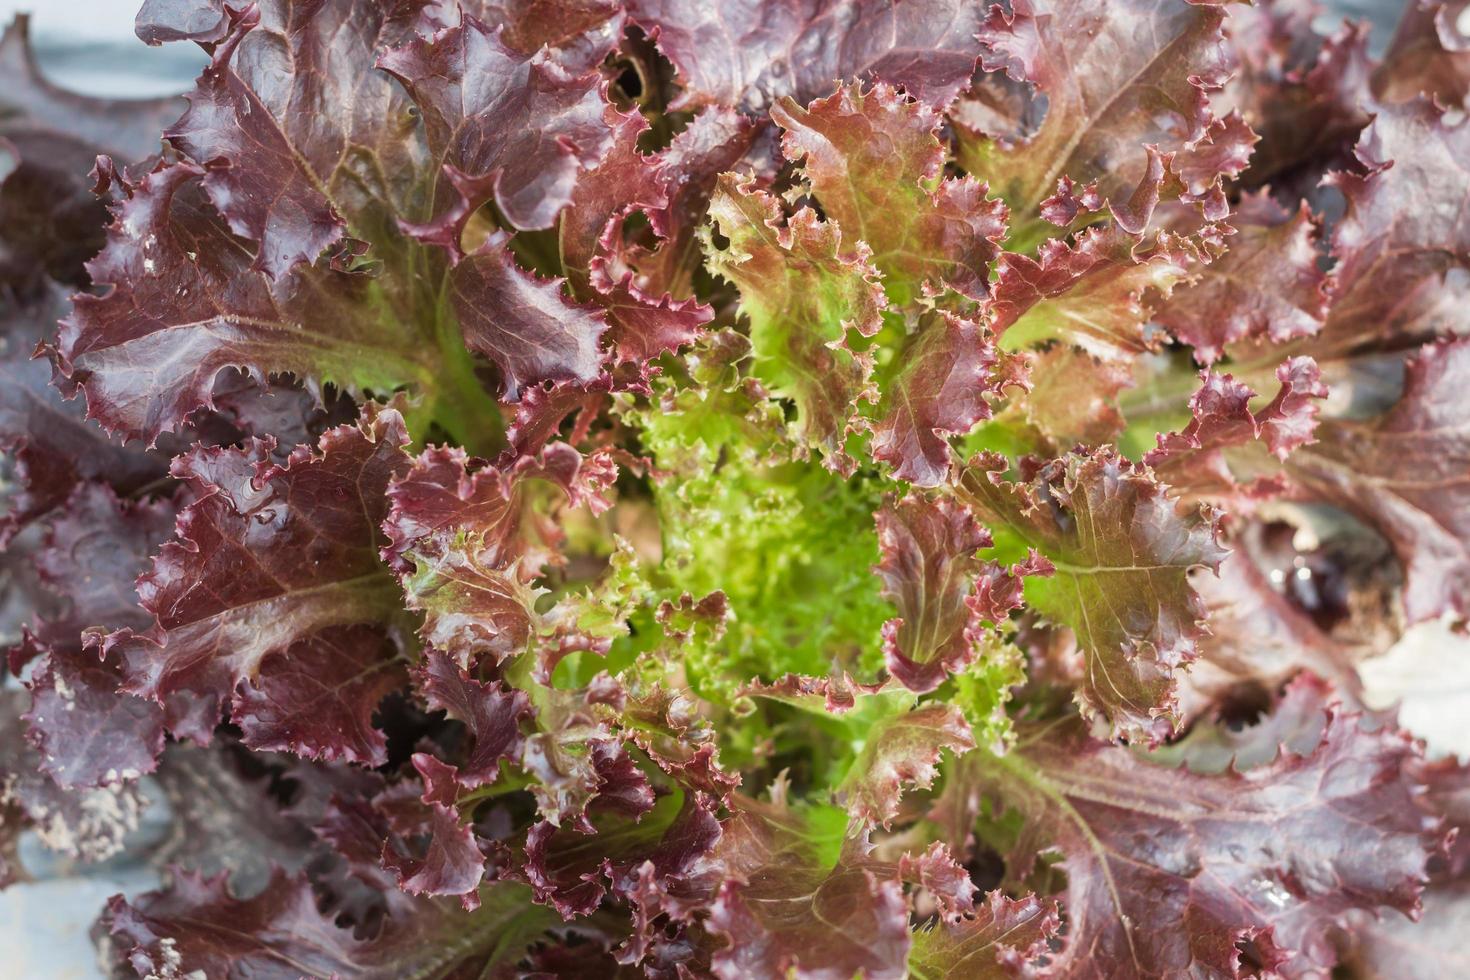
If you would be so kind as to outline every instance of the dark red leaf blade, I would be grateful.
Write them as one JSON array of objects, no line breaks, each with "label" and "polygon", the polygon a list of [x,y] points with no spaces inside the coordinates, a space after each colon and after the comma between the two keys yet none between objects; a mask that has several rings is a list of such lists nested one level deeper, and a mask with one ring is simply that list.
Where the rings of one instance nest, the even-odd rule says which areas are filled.
[{"label": "dark red leaf blade", "polygon": [[[289,746],[306,755],[365,760],[383,756],[381,737],[360,730],[386,687],[378,671],[392,671],[402,645],[380,639],[394,636],[400,616],[394,579],[378,562],[379,526],[387,511],[387,484],[409,466],[403,422],[397,411],[369,405],[359,423],[325,432],[318,453],[300,446],[284,464],[271,464],[264,444],[229,450],[197,450],[176,460],[175,473],[189,482],[197,499],[180,513],[176,540],[166,544],[138,585],[143,604],[157,619],[147,634],[124,630],[102,638],[102,649],[122,657],[129,691],[160,701],[185,694],[217,707],[228,701],[239,719],[266,743]],[[332,662],[327,673],[345,672],[340,689],[318,688],[314,695],[292,684],[288,697],[279,687],[287,674],[319,656]],[[350,718],[360,737],[345,739],[337,725]],[[370,664],[355,661],[369,650],[378,655]],[[340,700],[349,692],[359,700],[351,705]],[[286,658],[273,667],[268,663],[274,655]]]}]

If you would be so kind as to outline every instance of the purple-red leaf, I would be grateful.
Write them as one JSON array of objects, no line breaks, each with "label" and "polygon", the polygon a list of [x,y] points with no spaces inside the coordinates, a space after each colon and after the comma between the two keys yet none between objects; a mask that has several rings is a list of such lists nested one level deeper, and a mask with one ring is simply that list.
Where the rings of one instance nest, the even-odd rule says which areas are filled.
[{"label": "purple-red leaf", "polygon": [[260,893],[244,899],[231,894],[223,875],[208,878],[185,872],[176,875],[169,890],[146,893],[130,902],[119,895],[111,899],[102,920],[124,962],[140,975],[195,972],[208,976],[248,975],[266,980],[294,980],[302,976],[348,976],[384,980],[414,975],[441,980],[468,975],[493,975],[513,969],[532,943],[556,918],[527,912],[528,889],[518,884],[498,883],[481,890],[479,909],[465,914],[446,902],[422,900],[386,922],[374,938],[361,938],[320,911],[309,879],[276,873]]},{"label": "purple-red leaf", "polygon": [[104,480],[123,493],[137,490],[166,475],[166,460],[159,455],[121,447],[98,428],[84,423],[84,404],[79,400],[67,402],[51,382],[54,370],[49,360],[32,358],[38,344],[52,335],[56,319],[65,312],[65,304],[54,289],[49,289],[33,302],[0,305],[0,341],[4,346],[0,362],[0,447],[15,458],[19,491],[9,500],[6,514],[0,520],[0,540],[6,540],[25,525],[65,502],[80,480]]},{"label": "purple-red leaf", "polygon": [[270,374],[291,373],[319,392],[324,381],[355,393],[368,389],[385,392],[411,382],[432,391],[442,367],[421,321],[403,321],[369,278],[327,268],[301,266],[278,282],[252,269],[252,249],[232,234],[201,192],[201,168],[180,162],[146,174],[115,207],[106,248],[88,267],[94,284],[110,288],[102,295],[77,296],[71,316],[63,322],[57,345],[61,368],[85,391],[88,415],[110,430],[152,442],[201,407],[212,407],[216,377],[227,368],[242,368],[259,382]]},{"label": "purple-red leaf", "polygon": [[1236,233],[1225,241],[1229,250],[1202,270],[1198,281],[1178,288],[1155,317],[1176,338],[1192,346],[1197,360],[1208,365],[1219,358],[1228,344],[1265,337],[1275,344],[1316,333],[1327,313],[1326,276],[1318,261],[1315,220],[1304,202],[1293,216],[1263,194],[1247,197],[1229,219]]},{"label": "purple-red leaf", "polygon": [[[1017,0],[1008,9],[996,4],[978,34],[983,50],[980,63],[987,71],[1004,71],[1014,81],[1031,83],[1047,100],[1046,116],[1036,134],[1016,143],[962,130],[961,161],[969,172],[987,181],[1010,202],[1020,222],[1029,222],[1063,176],[1083,185],[1098,181],[1098,193],[1119,209],[1148,167],[1147,145],[1196,167],[1205,157],[1216,162],[1212,172],[1191,174],[1184,198],[1207,200],[1214,219],[1225,215],[1219,180],[1237,172],[1244,161],[1237,145],[1249,129],[1214,130],[1208,95],[1229,78],[1230,58],[1221,33],[1224,12],[1217,4],[1145,0]],[[1138,228],[1149,219],[1146,210],[1138,215]]]},{"label": "purple-red leaf", "polygon": [[975,887],[967,870],[957,862],[944,842],[936,840],[928,850],[916,855],[907,852],[899,858],[899,874],[907,881],[924,889],[937,904],[944,920],[952,922],[976,912],[974,901]]},{"label": "purple-red leaf", "polygon": [[225,11],[223,0],[144,0],[134,22],[135,33],[144,43],[153,46],[176,41],[219,42],[229,33],[230,21]]},{"label": "purple-red leaf", "polygon": [[710,905],[706,928],[724,942],[712,955],[712,973],[723,980],[760,976],[862,976],[876,980],[897,980],[905,976],[910,943],[907,902],[895,867],[869,864],[864,835],[842,841],[835,855],[831,833],[843,834],[842,827],[815,824],[783,802],[769,803],[740,799],[707,863],[723,876]]},{"label": "purple-red leaf", "polygon": [[164,743],[163,709],[146,699],[118,692],[123,680],[118,663],[99,660],[92,651],[60,648],[52,650],[34,671],[29,682],[33,705],[26,717],[29,737],[41,755],[40,768],[65,789],[94,787],[133,780],[155,768]]},{"label": "purple-red leaf", "polygon": [[1086,658],[1086,670],[1076,698],[1088,716],[1104,716],[1114,736],[1155,743],[1172,732],[1176,719],[1175,672],[1195,657],[1205,611],[1187,576],[1191,569],[1216,567],[1227,553],[1218,545],[1216,516],[1207,507],[1174,501],[1148,472],[1105,448],[1088,454],[1074,453],[1043,466],[1035,479],[1025,484],[1008,483],[999,474],[1007,465],[993,456],[977,456],[961,475],[962,497],[983,520],[1001,522],[1051,562],[1053,576],[1028,578],[1025,597],[1032,608],[1073,630]]},{"label": "purple-red leaf", "polygon": [[126,504],[106,484],[81,483],[49,523],[35,564],[42,581],[67,603],[63,614],[39,618],[30,626],[38,640],[52,648],[80,650],[83,630],[96,627],[105,629],[146,628],[152,619],[140,606],[134,581],[147,569],[149,556],[173,533],[175,504],[167,500]]},{"label": "purple-red leaf", "polygon": [[1165,233],[1152,244],[1140,249],[1136,238],[1115,225],[1085,230],[1073,244],[1054,238],[1041,245],[1038,259],[1008,251],[1001,256],[991,302],[992,318],[989,326],[1010,350],[1055,339],[1076,345],[1099,359],[1121,361],[1157,348],[1168,338],[1150,324],[1152,312],[1196,266],[1201,254],[1187,242]]},{"label": "purple-red leaf", "polygon": [[573,506],[585,504],[595,512],[606,506],[599,493],[616,477],[616,466],[604,457],[587,457],[561,442],[501,469],[467,457],[461,449],[429,448],[389,488],[390,509],[383,527],[390,543],[383,554],[399,577],[410,608],[427,612],[420,634],[424,641],[468,669],[483,653],[498,662],[523,650],[540,620],[534,603],[542,591],[534,584],[547,564],[557,558],[561,532],[554,520],[536,511],[535,504],[561,498]]},{"label": "purple-red leaf", "polygon": [[941,118],[932,108],[908,100],[890,85],[879,84],[865,92],[859,85],[844,86],[835,94],[804,107],[787,98],[772,108],[772,116],[783,129],[782,146],[786,158],[797,163],[829,220],[834,219],[850,241],[867,244],[891,304],[901,305],[948,286],[974,299],[986,294],[989,269],[1005,231],[1006,206],[986,197],[986,186],[971,178],[943,178],[945,150],[936,134]]},{"label": "purple-red leaf", "polygon": [[1049,574],[1048,562],[1036,555],[1011,572],[976,556],[977,551],[992,545],[990,534],[976,522],[969,509],[942,495],[932,499],[912,494],[894,503],[890,501],[876,514],[878,538],[883,561],[873,569],[884,581],[883,595],[896,605],[900,615],[883,626],[884,657],[889,673],[906,687],[921,694],[935,690],[948,676],[973,660],[979,651],[984,623],[999,621],[1020,603],[1020,580],[1027,574]]},{"label": "purple-red leaf", "polygon": [[849,473],[855,465],[843,449],[859,400],[871,400],[872,357],[854,353],[846,342],[849,327],[868,337],[879,329],[886,300],[865,245],[847,240],[833,221],[821,221],[810,208],[803,208],[785,222],[777,199],[729,175],[723,175],[711,204],[710,215],[728,244],[709,253],[710,268],[736,285],[740,292],[740,309],[749,319],[755,374],[778,396],[791,398],[798,408],[794,430],[801,445],[821,449],[825,466]]},{"label": "purple-red leaf", "polygon": [[[698,236],[720,173],[750,170],[743,162],[766,130],[732,109],[712,106],[700,113],[656,158],[656,175],[668,202],[647,212],[652,231],[662,240],[652,253],[625,243],[616,224],[607,229],[615,260],[632,265],[650,293],[668,292],[680,300],[692,296],[692,279],[701,259]],[[767,152],[774,156],[773,146]]]},{"label": "purple-red leaf", "polygon": [[599,340],[608,328],[606,316],[596,305],[576,302],[564,295],[561,280],[545,280],[521,268],[502,237],[495,237],[455,266],[450,276],[450,299],[458,314],[467,347],[494,360],[502,372],[501,387],[506,397],[514,401],[523,385],[545,381],[591,382],[600,370]]},{"label": "purple-red leaf", "polygon": [[1313,702],[1325,725],[1314,747],[1300,754],[1285,751],[1268,764],[1206,776],[1151,763],[1132,749],[1101,745],[1078,733],[1043,737],[1001,760],[974,755],[981,785],[1026,816],[1028,832],[1006,860],[1018,876],[1030,872],[1038,840],[1060,849],[1067,885],[1062,899],[1068,923],[1062,951],[1054,955],[1048,974],[1063,977],[1164,977],[1193,974],[1237,976],[1241,943],[1255,945],[1282,976],[1306,976],[1330,969],[1335,960],[1330,933],[1349,910],[1387,907],[1411,914],[1416,907],[1436,838],[1435,821],[1419,799],[1418,750],[1410,736],[1390,726],[1370,727],[1334,707],[1321,708],[1321,687],[1298,685],[1288,695]]},{"label": "purple-red leaf", "polygon": [[1467,182],[1461,178],[1470,158],[1470,121],[1449,115],[1426,98],[1417,98],[1405,104],[1381,107],[1360,139],[1354,153],[1367,174],[1344,172],[1331,174],[1327,180],[1344,194],[1348,208],[1332,234],[1334,297],[1326,324],[1308,349],[1321,361],[1331,352],[1346,351],[1367,341],[1412,340],[1456,332],[1470,293],[1465,272],[1470,251],[1470,215],[1466,212]]},{"label": "purple-red leaf", "polygon": [[1362,684],[1353,666],[1353,647],[1327,633],[1271,579],[1298,575],[1299,568],[1264,569],[1252,552],[1250,538],[1232,540],[1232,554],[1221,563],[1217,574],[1200,571],[1190,579],[1205,605],[1211,632],[1199,641],[1200,657],[1182,681],[1180,697],[1183,716],[1189,719],[1213,704],[1227,702],[1232,693],[1258,686],[1272,691],[1303,669],[1331,681],[1336,695],[1351,704],[1360,701]]},{"label": "purple-red leaf", "polygon": [[400,888],[410,895],[459,896],[466,911],[473,911],[479,904],[477,890],[485,872],[485,857],[478,848],[472,827],[460,823],[457,811],[441,804],[434,804],[425,831],[429,839],[422,857],[403,854],[390,843],[385,842],[382,857],[383,865],[395,874]]},{"label": "purple-red leaf", "polygon": [[[253,265],[273,279],[281,279],[296,263],[309,263],[344,234],[348,225],[325,190],[343,150],[339,141],[324,138],[316,120],[310,120],[295,106],[336,103],[346,95],[319,88],[341,82],[330,66],[311,66],[316,32],[327,26],[323,16],[309,19],[310,33],[299,28],[284,35],[285,40],[308,44],[292,53],[306,62],[290,75],[260,73],[255,80],[265,91],[256,91],[230,68],[242,41],[260,25],[260,8],[251,5],[235,21],[229,35],[214,48],[213,57],[190,97],[189,109],[165,135],[176,148],[205,168],[203,187],[234,233],[260,245]],[[358,55],[355,74],[344,80],[350,85],[370,84],[362,63],[368,47]],[[351,29],[350,21],[337,27]]]},{"label": "purple-red leaf", "polygon": [[929,789],[938,773],[938,764],[945,749],[959,757],[976,747],[973,734],[961,711],[952,704],[929,704],[880,720],[867,730],[863,747],[854,760],[847,776],[837,787],[837,794],[854,818],[862,823],[887,825],[898,814],[900,798],[907,787]]},{"label": "purple-red leaf", "polygon": [[1225,27],[1236,69],[1224,89],[1213,97],[1218,111],[1237,111],[1261,137],[1243,179],[1254,187],[1279,180],[1293,184],[1300,180],[1304,191],[1326,166],[1334,165],[1369,121],[1367,84],[1373,64],[1368,52],[1369,24],[1365,21],[1345,23],[1335,36],[1323,37],[1312,29],[1317,7],[1302,0],[1269,0],[1249,6],[1231,5]]},{"label": "purple-red leaf", "polygon": [[986,396],[995,394],[1000,385],[990,374],[999,357],[988,333],[976,322],[941,310],[921,317],[917,330],[900,353],[899,368],[887,386],[886,408],[873,430],[872,455],[894,467],[894,476],[922,487],[938,486],[948,478],[952,455],[947,436],[967,434],[977,422],[990,417],[991,408]]},{"label": "purple-red leaf", "polygon": [[[1256,392],[1230,376],[1203,371],[1201,388],[1190,397],[1191,422],[1180,432],[1160,433],[1157,446],[1144,455],[1143,462],[1182,496],[1212,498],[1266,496],[1281,489],[1282,475],[1271,465],[1268,454],[1280,462],[1299,446],[1313,442],[1320,400],[1328,395],[1316,364],[1308,357],[1295,357],[1282,364],[1275,373],[1281,387],[1271,402],[1254,412],[1248,407]],[[1250,478],[1243,486],[1237,474]]]},{"label": "purple-red leaf", "polygon": [[437,650],[429,650],[425,667],[416,673],[417,685],[431,709],[443,710],[465,725],[473,739],[473,746],[455,778],[467,790],[496,781],[501,760],[518,762],[524,742],[520,727],[533,714],[525,692],[508,690],[500,683],[485,683],[473,679]]},{"label": "purple-red leaf", "polygon": [[[188,481],[197,499],[180,513],[176,540],[165,545],[138,586],[143,605],[157,620],[146,634],[125,630],[106,636],[102,647],[123,657],[128,690],[161,702],[173,695],[189,695],[215,707],[229,700],[238,719],[267,742],[306,754],[365,761],[383,756],[380,736],[349,737],[338,725],[363,726],[385,688],[375,674],[392,668],[400,643],[384,641],[400,628],[396,584],[377,558],[388,482],[408,468],[403,421],[396,411],[370,406],[359,423],[324,433],[318,453],[300,446],[284,464],[270,463],[266,447],[258,441],[243,449],[197,450],[175,461],[175,474]],[[328,664],[332,683],[311,691],[293,685],[288,699],[276,690],[296,664]],[[286,658],[272,667],[271,656]]]},{"label": "purple-red leaf", "polygon": [[387,738],[374,726],[373,718],[383,697],[403,686],[407,676],[398,638],[374,625],[360,623],[326,627],[262,659],[257,675],[241,682],[232,701],[231,718],[242,729],[244,743],[253,749],[288,752],[325,761],[353,761],[375,766],[387,763]]},{"label": "purple-red leaf", "polygon": [[452,192],[441,192],[437,200],[441,209],[459,195],[462,199],[422,234],[456,250],[463,223],[480,204],[493,200],[511,225],[520,229],[548,228],[571,198],[579,172],[597,165],[612,147],[612,130],[605,116],[600,77],[594,72],[578,73],[537,52],[518,52],[505,44],[501,32],[467,16],[459,24],[428,37],[414,37],[381,53],[377,64],[398,79],[411,94],[424,120],[431,157],[459,178]]},{"label": "purple-red leaf", "polygon": [[534,55],[544,47],[550,49],[560,63],[573,70],[588,70],[596,67],[621,38],[625,15],[620,0],[557,0],[553,2],[519,2],[515,0],[417,0],[425,5],[420,14],[419,32],[425,35],[459,24],[464,13],[488,25],[501,24],[501,39],[510,48],[527,56]]},{"label": "purple-red leaf", "polygon": [[1392,40],[1380,66],[1373,76],[1373,91],[1379,98],[1388,101],[1404,101],[1421,94],[1433,96],[1441,105],[1462,108],[1470,89],[1470,32],[1465,31],[1462,19],[1466,8],[1460,0],[1411,0],[1405,4]]},{"label": "purple-red leaf", "polygon": [[1378,528],[1394,548],[1405,571],[1404,608],[1412,623],[1451,612],[1462,619],[1470,615],[1470,461],[1470,399],[1465,398],[1470,369],[1470,339],[1428,344],[1408,359],[1402,397],[1388,413],[1367,421],[1325,420],[1318,424],[1318,441],[1297,451],[1289,464],[1292,474],[1313,492],[1355,512]]},{"label": "purple-red leaf", "polygon": [[985,902],[974,914],[954,920],[942,920],[928,927],[915,930],[909,964],[912,975],[926,977],[966,976],[981,980],[1000,980],[1014,976],[1026,966],[1044,964],[1060,925],[1055,906],[1030,895],[1012,900],[998,889],[989,893]]},{"label": "purple-red leaf", "polygon": [[177,96],[136,100],[91,97],[64,89],[47,80],[40,71],[30,44],[30,20],[27,14],[19,14],[0,37],[0,77],[6,80],[0,92],[0,115],[22,115],[50,129],[82,140],[101,152],[110,153],[131,161],[140,161],[160,152],[160,132],[185,107]]},{"label": "purple-red leaf", "polygon": [[979,5],[946,0],[920,0],[902,5],[869,0],[835,6],[820,0],[752,0],[748,3],[713,5],[693,0],[633,0],[627,5],[633,21],[654,35],[661,51],[672,61],[684,90],[674,108],[712,103],[760,113],[784,95],[804,103],[829,91],[834,80],[877,79],[899,86],[928,104],[943,107],[969,82],[979,51],[974,36],[984,14]]}]

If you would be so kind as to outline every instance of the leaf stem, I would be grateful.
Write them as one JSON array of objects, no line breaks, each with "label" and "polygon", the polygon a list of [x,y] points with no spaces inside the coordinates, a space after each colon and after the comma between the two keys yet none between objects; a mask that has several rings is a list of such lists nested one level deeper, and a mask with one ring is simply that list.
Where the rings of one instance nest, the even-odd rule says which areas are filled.
[{"label": "leaf stem", "polygon": [[430,415],[454,441],[475,455],[493,458],[507,447],[504,419],[499,405],[477,376],[473,360],[465,346],[454,317],[441,317],[438,332],[441,372],[433,381],[433,402],[429,407]]}]

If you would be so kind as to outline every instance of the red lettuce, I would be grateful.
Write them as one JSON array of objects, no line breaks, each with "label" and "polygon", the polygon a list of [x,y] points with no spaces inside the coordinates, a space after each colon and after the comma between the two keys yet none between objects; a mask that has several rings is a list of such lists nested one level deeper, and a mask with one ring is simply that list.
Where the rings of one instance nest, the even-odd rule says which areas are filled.
[{"label": "red lettuce", "polygon": [[130,102],[65,93],[35,67],[22,19],[0,39],[0,616],[12,685],[0,702],[0,884],[26,879],[21,838],[94,862],[127,848],[150,795],[167,797],[174,830],[145,856],[164,868],[159,889],[108,901],[96,932],[113,975],[906,977],[1447,976],[1462,968],[1456,929],[1467,913],[1466,768],[1426,753],[1391,713],[1371,712],[1358,666],[1424,619],[1462,625],[1470,608],[1466,153],[1470,63],[1459,4],[1412,0],[1381,62],[1370,59],[1366,24],[1319,36],[1310,4],[1045,0],[1012,3],[614,0],[147,0],[136,23],[145,43],[197,43],[207,67],[184,97]]}]

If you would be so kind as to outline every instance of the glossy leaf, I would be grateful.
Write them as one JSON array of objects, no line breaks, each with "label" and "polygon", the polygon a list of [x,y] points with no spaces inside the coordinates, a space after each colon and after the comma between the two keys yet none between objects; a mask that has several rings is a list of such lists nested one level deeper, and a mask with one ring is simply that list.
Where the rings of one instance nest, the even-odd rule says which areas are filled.
[{"label": "glossy leaf", "polygon": [[1149,474],[1107,449],[1087,455],[1073,454],[1047,465],[1029,485],[1008,483],[995,472],[1004,464],[984,456],[972,461],[961,477],[962,494],[983,520],[1001,522],[1050,561],[1055,574],[1027,581],[1026,597],[1032,608],[1074,630],[1088,662],[1076,699],[1088,715],[1105,717],[1114,736],[1155,743],[1171,732],[1175,713],[1174,673],[1196,656],[1204,610],[1187,577],[1192,568],[1217,566],[1226,554],[1217,542],[1216,517],[1205,507],[1177,504]]},{"label": "glossy leaf", "polygon": [[636,0],[628,5],[634,23],[657,33],[660,50],[673,62],[684,89],[678,105],[720,104],[760,113],[781,96],[791,96],[803,103],[826,92],[834,79],[875,78],[899,85],[931,105],[943,106],[969,81],[979,50],[973,38],[982,14],[978,7],[947,0],[922,0],[901,10],[888,3],[864,2],[836,9],[818,0],[765,0],[719,8],[685,0]]},{"label": "glossy leaf", "polygon": [[[392,409],[368,408],[361,422],[325,433],[318,453],[301,446],[284,464],[271,464],[261,442],[235,450],[198,450],[177,460],[174,473],[189,482],[197,499],[180,513],[176,540],[165,545],[138,586],[142,603],[157,619],[148,632],[119,631],[101,639],[103,651],[122,658],[128,690],[160,702],[182,692],[215,706],[227,704],[248,739],[317,757],[359,760],[384,759],[385,739],[367,722],[385,688],[379,672],[392,671],[404,645],[392,577],[377,563],[378,525],[387,511],[387,483],[408,467],[402,418]],[[275,687],[293,684],[289,673],[309,664],[308,675],[320,676],[321,664],[330,664],[332,683],[292,691],[288,702]],[[251,571],[231,577],[228,591],[199,588],[225,569]]]}]

